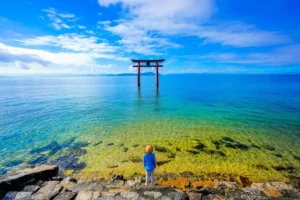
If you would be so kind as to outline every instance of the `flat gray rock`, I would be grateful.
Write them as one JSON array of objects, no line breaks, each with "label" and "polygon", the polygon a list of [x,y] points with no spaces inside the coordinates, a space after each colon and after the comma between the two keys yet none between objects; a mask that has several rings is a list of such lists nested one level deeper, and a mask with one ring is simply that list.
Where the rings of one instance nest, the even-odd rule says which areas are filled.
[{"label": "flat gray rock", "polygon": [[31,199],[37,200],[50,199],[54,198],[62,189],[62,186],[56,183],[58,182],[54,181],[49,181],[44,187],[40,188],[37,192],[32,195]]},{"label": "flat gray rock", "polygon": [[57,195],[54,199],[55,200],[73,200],[77,194],[78,193],[73,192],[69,192],[65,191],[66,192],[63,192]]},{"label": "flat gray rock", "polygon": [[124,200],[124,198],[118,195],[119,196],[111,197],[101,197],[96,200]]},{"label": "flat gray rock", "polygon": [[2,199],[5,200],[29,200],[31,196],[32,192],[8,192],[4,198]]},{"label": "flat gray rock", "polygon": [[121,192],[121,197],[122,197],[129,200],[137,200],[139,198],[139,194],[136,192]]},{"label": "flat gray rock", "polygon": [[144,196],[148,197],[152,199],[159,199],[162,195],[162,193],[161,192],[151,191],[145,191],[144,194]]},{"label": "flat gray rock", "polygon": [[70,190],[75,191],[73,192],[88,191],[97,191],[101,192],[103,191],[107,191],[107,188],[98,184],[95,182],[91,183],[85,183],[77,184],[70,188]]},{"label": "flat gray rock", "polygon": [[173,200],[188,200],[188,195],[186,193],[180,192],[172,192],[167,195]]},{"label": "flat gray rock", "polygon": [[100,192],[98,191],[82,191],[78,192],[78,193],[75,199],[76,200],[94,200],[100,197]]}]

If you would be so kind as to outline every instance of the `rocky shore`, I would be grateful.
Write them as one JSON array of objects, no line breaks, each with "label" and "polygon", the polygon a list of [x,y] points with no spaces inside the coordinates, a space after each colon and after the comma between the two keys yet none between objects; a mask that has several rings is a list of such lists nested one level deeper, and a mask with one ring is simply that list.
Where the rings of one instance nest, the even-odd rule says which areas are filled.
[{"label": "rocky shore", "polygon": [[292,185],[282,182],[255,183],[247,184],[243,184],[243,180],[234,182],[230,181],[219,181],[211,180],[191,182],[187,177],[179,177],[173,180],[157,180],[155,187],[144,186],[141,179],[125,180],[122,175],[112,174],[111,180],[95,180],[91,182],[81,182],[71,177],[60,175],[58,167],[53,165],[43,165],[35,168],[22,170],[13,174],[0,176],[0,199],[11,200],[94,200],[118,200],[125,199],[136,200],[140,199],[183,200],[189,199],[194,200],[200,199],[205,200],[220,200],[225,199],[236,200],[261,200],[276,199],[293,200],[300,199],[300,192]]}]

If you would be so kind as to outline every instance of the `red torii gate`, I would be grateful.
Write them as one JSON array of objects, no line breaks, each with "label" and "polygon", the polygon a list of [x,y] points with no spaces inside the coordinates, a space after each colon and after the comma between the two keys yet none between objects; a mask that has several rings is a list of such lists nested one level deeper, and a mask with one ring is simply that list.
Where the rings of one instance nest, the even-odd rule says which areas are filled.
[{"label": "red torii gate", "polygon": [[[156,87],[160,86],[159,85],[159,76],[158,69],[159,67],[163,67],[163,65],[159,65],[160,62],[164,62],[165,59],[151,60],[141,60],[131,59],[133,63],[138,63],[137,65],[133,65],[133,67],[137,67],[138,69],[138,75],[137,77],[138,87],[140,87],[140,68],[143,67],[155,67],[156,69]],[[145,65],[141,65],[141,63],[145,63]],[[151,63],[155,63],[155,65],[151,65]]]}]

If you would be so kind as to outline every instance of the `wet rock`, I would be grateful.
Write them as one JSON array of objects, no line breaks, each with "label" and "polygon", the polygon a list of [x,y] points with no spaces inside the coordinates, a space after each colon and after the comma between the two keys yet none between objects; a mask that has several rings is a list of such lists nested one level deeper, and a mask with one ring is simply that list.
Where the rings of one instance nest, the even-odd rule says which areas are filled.
[{"label": "wet rock", "polygon": [[275,151],[275,147],[274,147],[270,145],[263,145],[262,147],[266,149],[271,151]]},{"label": "wet rock", "polygon": [[91,183],[85,183],[77,184],[71,187],[70,190],[74,192],[87,191],[107,191],[107,188],[96,183],[97,182],[93,182]]},{"label": "wet rock", "polygon": [[168,151],[167,148],[155,145],[154,147],[155,151],[162,153],[166,153]]},{"label": "wet rock", "polygon": [[137,200],[139,198],[139,194],[136,192],[122,192],[120,193],[121,197],[122,197],[129,200]]},{"label": "wet rock", "polygon": [[115,144],[113,143],[108,143],[107,146],[113,146]]},{"label": "wet rock", "polygon": [[62,187],[63,186],[59,185],[56,181],[49,181],[47,182],[46,182],[45,186],[41,188],[35,193],[31,196],[31,199],[37,200],[46,199],[52,199],[61,191]]},{"label": "wet rock", "polygon": [[75,199],[76,200],[94,200],[100,197],[100,192],[98,191],[79,191]]},{"label": "wet rock", "polygon": [[29,185],[25,186],[22,190],[24,192],[29,192],[34,193],[40,189],[42,187],[35,185]]},{"label": "wet rock", "polygon": [[125,146],[123,149],[123,152],[127,152],[128,150],[127,146],[126,148]]},{"label": "wet rock", "polygon": [[46,180],[52,177],[57,175],[58,171],[58,167],[57,166],[49,165],[43,165],[35,168],[22,170],[17,172],[17,173],[7,176],[2,177],[0,180],[0,193],[2,193],[13,190],[18,190],[22,189],[26,185],[37,181],[38,180]]},{"label": "wet rock", "polygon": [[77,193],[73,192],[71,192],[65,191],[67,192],[63,192],[57,195],[54,199],[55,200],[72,200],[76,197]]},{"label": "wet rock", "polygon": [[4,200],[29,200],[32,194],[32,192],[8,192],[3,199]]},{"label": "wet rock", "polygon": [[162,197],[162,193],[161,192],[151,191],[146,191],[144,192],[144,196],[145,196],[152,199],[160,199],[158,198]]},{"label": "wet rock", "polygon": [[202,193],[197,193],[189,192],[188,194],[189,200],[201,200],[201,199],[203,195]]},{"label": "wet rock", "polygon": [[186,193],[180,192],[171,192],[173,193],[169,193],[168,196],[173,200],[188,200],[188,195]]}]

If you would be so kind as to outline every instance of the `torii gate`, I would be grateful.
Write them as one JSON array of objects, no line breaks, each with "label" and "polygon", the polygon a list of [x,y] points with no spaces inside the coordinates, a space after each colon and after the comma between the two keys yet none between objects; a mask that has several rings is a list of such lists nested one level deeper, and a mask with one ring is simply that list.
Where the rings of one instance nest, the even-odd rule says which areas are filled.
[{"label": "torii gate", "polygon": [[[140,68],[143,67],[155,67],[156,69],[156,87],[160,86],[159,85],[159,76],[158,69],[159,67],[163,67],[163,65],[159,65],[160,62],[164,62],[165,59],[153,60],[139,60],[131,59],[133,63],[138,63],[137,65],[133,65],[133,67],[137,67],[138,69],[138,74],[137,79],[138,87],[140,87]],[[141,63],[145,63],[145,65],[141,65]],[[155,65],[151,65],[151,63],[155,63]]]}]

